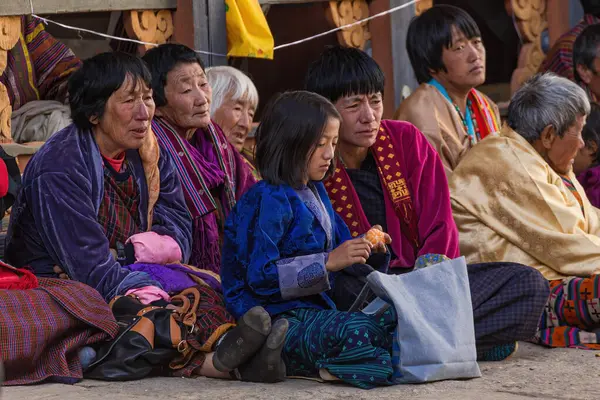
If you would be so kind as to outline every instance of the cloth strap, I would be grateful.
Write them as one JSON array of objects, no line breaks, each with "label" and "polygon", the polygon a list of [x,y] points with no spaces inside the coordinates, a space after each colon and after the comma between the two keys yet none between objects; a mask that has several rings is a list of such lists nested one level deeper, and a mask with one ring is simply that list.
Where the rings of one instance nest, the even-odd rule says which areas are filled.
[{"label": "cloth strap", "polygon": [[[400,152],[396,151],[388,132],[381,126],[375,143],[370,149],[375,157],[381,182],[394,207],[394,212],[400,221],[400,225],[403,235],[408,238],[416,254],[420,246],[418,232],[418,219],[407,184],[400,167]],[[335,211],[343,218],[349,228],[352,236],[356,237],[367,232],[371,227],[367,219],[357,194],[344,166],[339,165],[335,170],[333,175],[324,182]]]}]

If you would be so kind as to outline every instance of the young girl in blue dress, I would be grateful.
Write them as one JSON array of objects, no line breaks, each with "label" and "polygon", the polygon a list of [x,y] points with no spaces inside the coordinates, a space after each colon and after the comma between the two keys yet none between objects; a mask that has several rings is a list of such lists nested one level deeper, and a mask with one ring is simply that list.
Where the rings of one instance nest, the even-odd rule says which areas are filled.
[{"label": "young girl in blue dress", "polygon": [[352,239],[345,223],[334,211],[321,181],[334,170],[334,157],[341,119],[334,106],[322,96],[310,92],[298,91],[281,94],[267,107],[257,132],[257,166],[263,180],[251,188],[238,202],[226,221],[221,276],[227,309],[237,318],[255,306],[263,306],[278,324],[289,324],[288,334],[277,343],[269,343],[273,353],[281,356],[288,376],[320,377],[327,380],[341,380],[362,388],[392,384],[393,369],[391,359],[392,335],[397,322],[392,308],[376,317],[357,312],[339,312],[328,294],[334,286],[338,272],[356,263],[365,263],[373,251],[384,251],[384,245],[375,248],[364,238]]}]

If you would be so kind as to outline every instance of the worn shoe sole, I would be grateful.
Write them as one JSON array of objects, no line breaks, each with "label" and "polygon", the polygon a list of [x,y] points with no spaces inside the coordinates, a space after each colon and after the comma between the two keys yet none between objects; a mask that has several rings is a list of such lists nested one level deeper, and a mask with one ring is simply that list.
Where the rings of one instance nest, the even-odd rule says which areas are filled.
[{"label": "worn shoe sole", "polygon": [[218,346],[213,357],[213,364],[216,369],[222,372],[228,372],[233,370],[247,361],[262,347],[271,331],[271,318],[264,308],[257,306],[249,310],[240,320],[237,326],[228,332]]},{"label": "worn shoe sole", "polygon": [[273,383],[281,381],[285,379],[286,371],[286,367],[281,357],[282,352],[289,325],[287,319],[279,319],[274,323],[271,331],[264,345],[261,349],[258,354],[253,357],[250,362],[239,369],[239,374],[242,381],[268,383]]}]

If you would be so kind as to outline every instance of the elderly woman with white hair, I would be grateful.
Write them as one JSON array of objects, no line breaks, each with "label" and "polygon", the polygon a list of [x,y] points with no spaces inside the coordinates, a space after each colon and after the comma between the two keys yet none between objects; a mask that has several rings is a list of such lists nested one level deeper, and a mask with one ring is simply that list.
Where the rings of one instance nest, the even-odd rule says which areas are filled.
[{"label": "elderly woman with white hair", "polygon": [[252,129],[252,125],[255,113],[258,106],[258,92],[251,79],[238,69],[228,66],[218,66],[207,69],[207,78],[212,90],[212,99],[210,113],[213,120],[220,126],[230,143],[241,153],[251,169],[255,178],[259,179],[259,174],[254,165],[254,152],[253,145],[249,148],[245,146],[246,140]]},{"label": "elderly woman with white hair", "polygon": [[582,130],[591,107],[585,91],[575,83],[553,74],[542,74],[532,78],[515,93],[509,106],[507,123],[499,135],[487,138],[472,149],[455,170],[450,180],[451,198],[454,216],[459,229],[461,252],[470,263],[505,261],[520,263],[536,268],[550,281],[551,293],[540,323],[536,341],[541,344],[553,347],[572,347],[600,349],[600,311],[598,307],[600,290],[600,220],[597,209],[593,207],[574,175],[572,169],[575,157],[584,145]]}]

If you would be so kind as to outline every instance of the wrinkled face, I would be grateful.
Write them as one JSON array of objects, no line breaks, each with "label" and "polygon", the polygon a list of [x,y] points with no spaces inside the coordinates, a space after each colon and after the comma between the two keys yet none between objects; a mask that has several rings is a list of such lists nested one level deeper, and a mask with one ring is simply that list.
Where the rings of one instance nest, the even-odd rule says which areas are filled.
[{"label": "wrinkled face", "polygon": [[252,124],[256,109],[256,105],[250,103],[245,97],[234,101],[229,95],[223,103],[213,114],[213,119],[222,129],[225,135],[238,152],[241,152],[246,139],[252,128]]},{"label": "wrinkled face", "polygon": [[579,116],[574,124],[567,130],[562,138],[555,134],[547,147],[547,156],[546,158],[549,164],[556,173],[564,175],[569,173],[573,167],[574,162],[579,150],[584,147],[584,142],[581,135],[583,127],[585,123],[586,116]]},{"label": "wrinkled face", "polygon": [[340,126],[340,122],[335,118],[329,118],[325,126],[322,136],[316,146],[314,151],[309,160],[308,167],[308,179],[314,181],[321,181],[325,176],[334,158],[337,144]]},{"label": "wrinkled face", "polygon": [[104,113],[100,119],[94,117],[89,120],[95,126],[93,130],[102,153],[107,156],[116,155],[126,150],[139,149],[143,144],[145,137],[149,134],[150,122],[154,115],[155,105],[152,96],[152,90],[142,81],[135,81],[128,75],[121,87],[110,96],[105,106]]},{"label": "wrinkled face", "polygon": [[342,117],[340,133],[340,140],[345,144],[356,147],[367,148],[372,146],[375,142],[377,134],[381,121],[383,113],[383,105],[382,94],[379,92],[374,94],[364,95],[354,95],[342,97],[336,101],[334,105]]},{"label": "wrinkled face", "polygon": [[167,81],[164,89],[167,104],[158,108],[157,114],[164,117],[173,123],[178,127],[186,130],[193,129],[206,128],[210,122],[210,104],[212,95],[212,91],[207,79],[204,71],[200,65],[195,63],[181,63],[176,65],[167,75]]},{"label": "wrinkled face", "polygon": [[442,61],[447,71],[442,71],[432,72],[432,76],[445,86],[448,85],[465,90],[469,90],[482,84],[485,82],[485,73],[486,51],[480,36],[469,39],[459,30],[453,27],[452,30],[452,43],[450,47],[442,49]]}]

